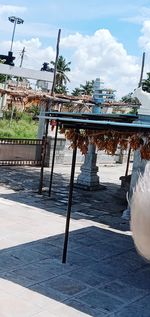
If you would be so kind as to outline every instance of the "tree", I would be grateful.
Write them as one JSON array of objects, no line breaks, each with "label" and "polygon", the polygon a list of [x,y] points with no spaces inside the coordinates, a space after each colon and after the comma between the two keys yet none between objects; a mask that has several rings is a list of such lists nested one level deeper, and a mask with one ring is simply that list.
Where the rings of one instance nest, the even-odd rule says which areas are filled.
[{"label": "tree", "polygon": [[72,90],[72,95],[75,96],[81,96],[82,95],[81,90],[80,88],[74,88],[73,92]]},{"label": "tree", "polygon": [[[69,66],[72,63],[70,62],[66,62],[66,59],[62,56],[60,55],[58,59],[57,65],[56,82],[55,92],[57,93],[59,91],[66,91],[64,92],[65,94],[67,90],[66,86],[67,82],[70,82],[69,78],[67,77],[66,73],[70,72],[70,70],[71,70]],[[51,61],[51,63],[55,68],[55,62],[53,61]]]},{"label": "tree", "polygon": [[85,85],[80,84],[82,85],[80,85],[81,89],[81,93],[85,95],[92,95],[94,91],[94,80],[90,81],[86,81]]},{"label": "tree", "polygon": [[55,93],[60,94],[67,94],[68,92],[68,90],[66,86],[64,85],[60,85],[62,86],[56,86],[55,89]]},{"label": "tree", "polygon": [[[6,75],[4,75],[0,74],[0,83],[5,83],[6,77]],[[4,61],[2,60],[0,60],[0,63],[4,63]]]},{"label": "tree", "polygon": [[150,72],[148,72],[147,75],[147,79],[143,80],[142,83],[142,89],[145,91],[150,93]]},{"label": "tree", "polygon": [[128,103],[128,104],[131,103],[129,104],[139,105],[139,100],[135,97],[134,99],[132,96],[133,93],[130,93],[126,95],[121,98],[121,102]]}]

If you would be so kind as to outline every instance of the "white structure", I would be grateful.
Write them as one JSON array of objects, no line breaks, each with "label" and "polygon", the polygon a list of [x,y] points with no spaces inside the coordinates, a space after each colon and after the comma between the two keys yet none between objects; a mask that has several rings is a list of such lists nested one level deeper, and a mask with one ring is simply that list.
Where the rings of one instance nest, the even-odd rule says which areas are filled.
[{"label": "white structure", "polygon": [[8,65],[0,63],[0,74],[12,76],[20,77],[29,79],[45,81],[47,82],[51,82],[52,84],[53,78],[53,73],[49,72],[46,72],[38,70],[24,68],[13,66]]},{"label": "white structure", "polygon": [[132,96],[133,98],[137,97],[141,104],[139,111],[138,109],[138,112],[139,114],[146,115],[150,115],[150,93],[147,92],[142,90],[142,87],[138,87],[140,88],[137,88],[134,92]]},{"label": "white structure", "polygon": [[[146,92],[142,90],[142,87],[138,87],[134,92],[132,96],[138,98],[141,104],[140,108],[138,111],[139,115],[139,119],[138,122],[145,124],[149,124],[150,126],[150,93]],[[131,181],[130,186],[129,200],[131,200],[132,195],[138,181],[140,175],[143,175],[146,166],[148,162],[149,161],[143,160],[141,159],[140,150],[136,150],[134,154],[134,160],[133,164]],[[130,207],[128,206],[127,210],[124,211],[123,216],[124,219],[129,219],[130,217]]]}]

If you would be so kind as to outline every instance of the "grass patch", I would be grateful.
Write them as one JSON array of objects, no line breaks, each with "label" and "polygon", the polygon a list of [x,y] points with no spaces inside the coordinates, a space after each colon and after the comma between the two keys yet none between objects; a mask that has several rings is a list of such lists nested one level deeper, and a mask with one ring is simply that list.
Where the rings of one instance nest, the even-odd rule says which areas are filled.
[{"label": "grass patch", "polygon": [[33,138],[33,139],[37,138],[38,124],[38,122],[32,120],[32,117],[28,115],[25,115],[24,117],[16,121],[14,118],[10,123],[10,120],[6,119],[1,119],[0,122],[0,138],[22,138],[26,138],[28,139]]}]

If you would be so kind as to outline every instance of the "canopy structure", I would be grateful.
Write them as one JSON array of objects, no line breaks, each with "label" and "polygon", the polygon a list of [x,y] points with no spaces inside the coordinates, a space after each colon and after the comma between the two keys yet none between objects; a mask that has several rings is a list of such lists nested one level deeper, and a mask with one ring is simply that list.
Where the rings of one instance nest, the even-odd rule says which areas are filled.
[{"label": "canopy structure", "polygon": [[[98,115],[90,114],[73,113],[53,112],[49,112],[45,116],[41,117],[51,122],[55,122],[56,127],[54,144],[52,162],[50,179],[49,190],[49,196],[51,195],[52,183],[53,179],[53,175],[57,137],[58,127],[65,129],[71,129],[74,131],[73,142],[73,149],[71,170],[68,199],[68,203],[66,219],[66,223],[64,243],[62,261],[64,263],[66,263],[67,253],[68,240],[69,236],[69,229],[71,213],[74,179],[76,160],[77,148],[78,144],[79,130],[87,130],[100,132],[104,133],[114,131],[112,132],[122,133],[133,136],[134,135],[144,136],[150,137],[150,124],[145,124],[141,122],[138,122],[138,115],[116,115],[108,114],[110,115],[102,114]],[[39,193],[43,192],[42,191],[43,174],[44,160],[41,169],[41,174],[39,188]],[[141,145],[137,144],[135,145],[139,147]]]}]

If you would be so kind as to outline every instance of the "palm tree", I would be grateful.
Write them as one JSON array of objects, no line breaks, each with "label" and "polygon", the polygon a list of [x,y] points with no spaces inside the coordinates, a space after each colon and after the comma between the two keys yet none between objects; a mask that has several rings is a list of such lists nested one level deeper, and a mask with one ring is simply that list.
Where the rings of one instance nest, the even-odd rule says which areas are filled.
[{"label": "palm tree", "polygon": [[81,96],[82,95],[81,90],[80,88],[74,88],[73,92],[72,90],[72,95],[75,96]]},{"label": "palm tree", "polygon": [[[57,64],[56,82],[56,84],[55,92],[57,92],[57,90],[62,90],[60,89],[64,90],[64,87],[66,87],[67,82],[70,82],[69,78],[67,77],[66,73],[70,72],[70,70],[71,70],[69,66],[72,63],[70,62],[66,62],[66,60],[63,56],[59,56]],[[51,63],[55,68],[55,62],[53,61],[51,61]]]},{"label": "palm tree", "polygon": [[150,92],[150,74],[148,71],[147,75],[147,79],[143,80],[142,83],[142,89],[147,92]]},{"label": "palm tree", "polygon": [[85,85],[80,85],[81,89],[81,93],[85,95],[92,95],[94,90],[94,80],[90,81],[86,81]]}]

